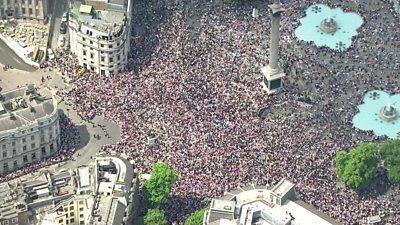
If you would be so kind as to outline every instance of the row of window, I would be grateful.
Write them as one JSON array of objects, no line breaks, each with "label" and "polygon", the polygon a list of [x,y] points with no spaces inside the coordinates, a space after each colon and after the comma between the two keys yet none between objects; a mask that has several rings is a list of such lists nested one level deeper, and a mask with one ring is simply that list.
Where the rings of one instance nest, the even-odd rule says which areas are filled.
[{"label": "row of window", "polygon": [[[44,145],[41,149],[41,158],[47,157],[46,148]],[[38,159],[36,153],[37,152],[33,152],[32,154],[31,152],[31,161],[36,161]],[[3,171],[8,171],[10,167],[9,168],[8,162],[4,162],[3,165]],[[28,155],[24,154],[26,155],[23,155],[23,162],[24,164],[28,163]],[[19,161],[15,160],[13,162],[13,169],[15,169],[19,167],[18,162]],[[50,144],[49,148],[51,153],[54,152],[54,144]]]},{"label": "row of window", "polygon": [[[112,49],[114,47],[113,44],[101,44],[97,43],[95,44],[100,44],[98,45],[102,48],[109,47],[107,48]],[[116,47],[119,47],[121,44],[121,42],[119,41],[116,43]],[[89,40],[89,44],[92,45],[95,43],[91,40]],[[86,38],[84,37],[82,37],[82,41],[85,42],[86,42]],[[87,33],[88,35],[88,32],[91,33],[91,31],[87,31]]]},{"label": "row of window", "polygon": [[[41,129],[41,142],[44,142],[44,129]],[[31,135],[30,138],[31,141],[35,141],[35,135]],[[53,130],[52,126],[49,126],[48,128],[49,132],[52,132]],[[16,146],[16,142],[14,140],[12,143],[11,141],[12,147],[14,147]],[[26,138],[22,138],[22,143],[26,143],[27,142]],[[2,150],[5,150],[6,148],[6,144],[3,144],[2,146]],[[51,139],[53,139],[53,134],[50,134],[49,137]],[[25,131],[22,131],[22,133],[25,133]],[[30,130],[33,131],[33,128]],[[57,130],[56,131],[57,133]]]},{"label": "row of window", "polygon": [[[103,56],[100,56],[101,62],[105,62],[105,58],[107,57]],[[84,56],[86,56],[87,55],[87,51],[86,50],[82,50],[83,57]],[[114,61],[114,57],[109,57],[109,62],[112,63]],[[94,59],[94,53],[90,52],[90,59]],[[117,61],[120,61],[121,59],[120,54],[118,54],[117,57]],[[83,59],[86,60],[86,58]]]}]

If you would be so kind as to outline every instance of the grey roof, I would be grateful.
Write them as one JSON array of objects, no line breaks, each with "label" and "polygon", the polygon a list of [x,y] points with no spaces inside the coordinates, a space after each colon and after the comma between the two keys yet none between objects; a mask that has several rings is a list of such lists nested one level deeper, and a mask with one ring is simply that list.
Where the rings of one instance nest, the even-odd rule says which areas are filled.
[{"label": "grey roof", "polygon": [[71,176],[69,172],[61,172],[63,173],[56,174],[52,176],[53,181],[56,181],[68,178],[72,177]]},{"label": "grey roof", "polygon": [[109,211],[111,215],[108,216],[108,218],[107,225],[120,225],[122,224],[125,213],[125,205],[116,199],[113,199],[112,205],[111,206],[111,210]]},{"label": "grey roof", "polygon": [[125,190],[129,190],[132,184],[134,174],[134,170],[132,164],[126,159],[122,157],[118,156],[112,156],[119,159],[124,162],[124,163],[126,167],[125,176],[124,178]]},{"label": "grey roof", "polygon": [[[29,95],[26,94],[27,87],[22,87],[5,93],[1,93],[2,98],[0,102],[6,108],[8,112],[0,115],[0,131],[6,131],[10,130],[26,125],[30,124],[41,118],[45,117],[48,115],[50,115],[56,111],[56,105],[52,98],[41,96],[44,98],[37,98],[30,101],[29,99]],[[17,108],[11,108],[12,102],[17,98],[22,98],[26,104],[23,108],[20,104]]]},{"label": "grey roof", "polygon": [[209,223],[222,219],[233,220],[234,218],[234,214],[232,213],[224,213],[213,211],[211,210],[209,213],[209,218],[208,222],[211,222]]}]

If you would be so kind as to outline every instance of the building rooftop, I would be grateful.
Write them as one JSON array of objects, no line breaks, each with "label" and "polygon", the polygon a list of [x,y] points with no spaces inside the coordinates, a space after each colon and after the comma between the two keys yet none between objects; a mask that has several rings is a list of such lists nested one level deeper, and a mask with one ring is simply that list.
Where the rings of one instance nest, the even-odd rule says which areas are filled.
[{"label": "building rooftop", "polygon": [[[210,208],[206,213],[204,225],[224,224],[259,225],[290,225],[307,224],[330,225],[337,225],[337,222],[303,202],[300,203],[294,196],[294,184],[286,180],[282,180],[270,190],[265,186],[259,186],[251,185],[228,192],[220,198],[212,200]],[[283,198],[276,204],[273,196],[279,196]]]},{"label": "building rooftop", "polygon": [[126,21],[126,8],[124,0],[104,1],[98,1],[76,1],[71,4],[70,13],[71,17],[77,20],[78,22],[83,23],[101,32],[110,34],[115,33],[119,33],[123,31],[123,28]]},{"label": "building rooftop", "polygon": [[15,129],[22,126],[31,124],[37,121],[37,120],[53,113],[57,110],[56,101],[49,95],[45,95],[41,93],[37,93],[37,88],[33,85],[30,85],[23,87],[6,92],[0,93],[0,137],[2,132]]}]

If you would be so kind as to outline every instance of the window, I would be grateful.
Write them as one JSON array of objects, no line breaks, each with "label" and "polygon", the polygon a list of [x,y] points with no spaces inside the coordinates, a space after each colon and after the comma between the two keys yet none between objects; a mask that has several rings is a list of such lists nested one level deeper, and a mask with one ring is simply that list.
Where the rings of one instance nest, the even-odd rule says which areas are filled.
[{"label": "window", "polygon": [[101,56],[101,62],[104,62],[105,61],[105,57],[103,56]]},{"label": "window", "polygon": [[13,149],[13,156],[17,155],[16,154],[16,149]]},{"label": "window", "polygon": [[87,40],[83,37],[82,36],[82,41],[86,41]]},{"label": "window", "polygon": [[93,44],[93,41],[90,41],[90,44]]},{"label": "window", "polygon": [[114,46],[111,44],[110,43],[109,48],[112,48]]},{"label": "window", "polygon": [[50,139],[53,139],[53,135],[51,133],[49,136]]},{"label": "window", "polygon": [[23,161],[26,162],[28,161],[27,155],[24,155],[23,157]]},{"label": "window", "polygon": [[8,171],[8,163],[6,162],[4,163],[3,164],[3,169],[4,171]]},{"label": "window", "polygon": [[[70,210],[74,210],[74,206],[70,206]],[[73,212],[72,211],[71,216],[73,216]]]},{"label": "window", "polygon": [[32,160],[36,159],[36,153],[32,153],[31,156]]},{"label": "window", "polygon": [[90,53],[90,58],[93,59],[94,58],[94,54],[92,53]]},{"label": "window", "polygon": [[54,151],[54,145],[52,144],[50,144],[50,150],[51,152]]},{"label": "window", "polygon": [[[70,224],[71,222],[73,225],[74,222],[74,218],[71,218],[70,220]],[[73,213],[72,212],[72,214],[73,214]]]},{"label": "window", "polygon": [[110,61],[112,64],[113,60],[113,57],[110,57],[109,59],[109,63]]},{"label": "window", "polygon": [[45,140],[44,136],[41,136],[41,142],[44,142]]},{"label": "window", "polygon": [[63,223],[63,219],[61,219],[60,218],[59,223]]},{"label": "window", "polygon": [[23,146],[23,151],[26,151],[27,150],[27,146]]},{"label": "window", "polygon": [[2,146],[3,151],[4,150],[6,149],[6,145],[4,143]]},{"label": "window", "polygon": [[120,54],[117,55],[117,59],[119,62],[120,58]]},{"label": "window", "polygon": [[12,142],[12,146],[15,146],[16,145],[15,142]]},{"label": "window", "polygon": [[4,151],[3,154],[3,158],[6,158],[7,156],[7,151]]},{"label": "window", "polygon": [[13,163],[14,170],[16,168],[18,168],[18,163],[16,159]]},{"label": "window", "polygon": [[42,148],[41,146],[41,152],[44,156],[46,153],[46,149],[44,145]]},{"label": "window", "polygon": [[35,143],[32,143],[31,145],[31,149],[34,149],[36,147]]},{"label": "window", "polygon": [[22,142],[25,143],[26,141],[25,137],[24,139],[23,137]]},{"label": "window", "polygon": [[83,55],[86,56],[86,50],[83,50]]},{"label": "window", "polygon": [[104,47],[104,44],[99,45],[102,47]]}]

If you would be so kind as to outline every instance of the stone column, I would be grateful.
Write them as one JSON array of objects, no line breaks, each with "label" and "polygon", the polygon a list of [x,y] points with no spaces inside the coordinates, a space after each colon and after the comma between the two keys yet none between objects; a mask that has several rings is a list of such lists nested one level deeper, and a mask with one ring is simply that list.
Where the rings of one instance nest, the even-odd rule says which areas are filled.
[{"label": "stone column", "polygon": [[282,87],[282,79],[285,75],[279,65],[279,38],[280,18],[281,14],[284,10],[281,5],[279,0],[274,0],[273,4],[268,5],[272,12],[271,20],[272,20],[271,34],[270,49],[270,55],[269,64],[261,69],[263,74],[263,80],[262,85],[269,95]]},{"label": "stone column", "polygon": [[283,11],[284,11],[280,4],[279,0],[274,0],[274,2],[271,6],[270,4],[269,7],[272,11],[272,17],[271,15],[272,23],[271,32],[270,53],[270,63],[269,65],[271,69],[277,69],[278,65],[278,61],[279,55],[278,50],[279,52],[279,37],[280,31],[279,33],[280,23],[280,16]]}]

